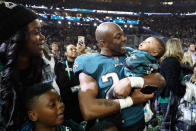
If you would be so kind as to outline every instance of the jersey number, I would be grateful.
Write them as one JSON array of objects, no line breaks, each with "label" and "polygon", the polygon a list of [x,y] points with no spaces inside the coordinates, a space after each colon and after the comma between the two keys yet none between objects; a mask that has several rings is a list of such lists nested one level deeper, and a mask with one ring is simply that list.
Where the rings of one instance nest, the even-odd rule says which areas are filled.
[{"label": "jersey number", "polygon": [[106,98],[107,100],[109,96],[109,92],[115,87],[113,86],[119,82],[119,78],[117,74],[118,73],[112,72],[112,73],[108,73],[108,74],[102,76],[102,82],[105,83],[109,82],[109,78],[113,79],[112,80],[112,85],[111,86],[106,93]]}]

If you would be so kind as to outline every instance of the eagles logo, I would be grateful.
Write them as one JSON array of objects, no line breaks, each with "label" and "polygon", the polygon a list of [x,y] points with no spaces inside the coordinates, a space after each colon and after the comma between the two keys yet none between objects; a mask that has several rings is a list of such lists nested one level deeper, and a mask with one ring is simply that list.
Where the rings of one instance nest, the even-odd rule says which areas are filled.
[{"label": "eagles logo", "polygon": [[132,60],[136,60],[138,58],[134,55],[132,56],[131,57]]},{"label": "eagles logo", "polygon": [[113,57],[113,60],[118,61],[119,61],[119,58],[117,57]]},{"label": "eagles logo", "polygon": [[78,64],[75,62],[73,66],[73,70],[77,69],[78,68]]}]

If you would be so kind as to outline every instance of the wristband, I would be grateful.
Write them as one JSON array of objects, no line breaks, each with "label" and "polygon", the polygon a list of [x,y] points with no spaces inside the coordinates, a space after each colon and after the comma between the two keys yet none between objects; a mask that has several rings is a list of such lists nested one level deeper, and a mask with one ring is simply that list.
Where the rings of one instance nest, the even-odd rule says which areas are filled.
[{"label": "wristband", "polygon": [[118,99],[120,104],[120,109],[123,109],[129,107],[133,105],[133,101],[131,97],[129,96],[124,99]]},{"label": "wristband", "polygon": [[144,79],[141,77],[128,77],[132,88],[134,87],[135,88],[142,88],[144,85]]}]

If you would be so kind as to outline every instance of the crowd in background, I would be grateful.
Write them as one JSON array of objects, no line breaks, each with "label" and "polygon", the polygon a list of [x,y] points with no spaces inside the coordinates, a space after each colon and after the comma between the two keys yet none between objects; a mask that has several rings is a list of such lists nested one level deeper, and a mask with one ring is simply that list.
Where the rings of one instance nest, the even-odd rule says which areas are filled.
[{"label": "crowd in background", "polygon": [[[187,48],[188,44],[196,42],[196,26],[193,18],[191,17],[186,18],[178,16],[142,16],[144,17],[140,17],[140,24],[131,28],[130,29],[129,25],[125,26],[125,24],[121,24],[122,29],[123,28],[126,35],[134,35],[139,36],[147,34],[150,34],[154,32],[168,38],[173,37],[179,38],[183,41],[183,45]],[[85,36],[85,44],[89,47],[93,49],[96,49],[96,42],[95,38],[94,31],[96,27],[93,22],[89,23],[83,23],[83,25],[81,21],[79,25],[78,22],[72,22],[71,20],[71,24],[68,24],[68,21],[63,22],[60,24],[55,20],[44,20],[43,25],[42,31],[45,36],[46,36],[47,43],[49,46],[53,42],[58,42],[61,50],[62,48],[68,44],[72,43],[76,45],[78,41],[78,36]],[[145,27],[150,29],[150,32],[149,30],[145,30],[141,27]],[[135,43],[127,43],[130,44],[137,44]],[[97,25],[99,24],[98,22]]]},{"label": "crowd in background", "polygon": [[196,36],[195,32],[196,28],[194,17],[173,16],[143,16],[141,20],[141,25],[143,25],[149,27],[150,27],[150,29],[166,37],[176,37],[182,39],[184,43],[189,42],[195,42],[196,40]]},{"label": "crowd in background", "polygon": [[[193,0],[173,0],[176,5],[161,5],[160,2],[169,2],[167,1],[162,0],[158,1],[146,1],[142,0],[132,1],[114,1],[110,0],[108,3],[108,1],[104,1],[84,0],[37,0],[33,1],[17,0],[18,3],[34,5],[44,5],[50,8],[62,7],[71,8],[93,9],[104,10],[113,10],[122,11],[126,11],[145,12],[143,11],[150,12],[174,12],[178,13],[187,12],[194,12],[195,10],[195,1]],[[17,1],[11,0],[8,1],[15,2]],[[93,5],[97,5],[96,7]],[[126,3],[130,2],[129,3],[129,4]],[[139,9],[138,7],[139,4]],[[175,8],[178,7],[177,9]],[[112,1],[112,5],[111,3]]]},{"label": "crowd in background", "polygon": [[[119,16],[128,20],[138,20],[140,21],[139,25],[133,25],[130,30],[129,24],[125,25],[126,24],[120,24],[124,30],[126,35],[134,35],[149,34],[149,32],[142,29],[141,27],[145,26],[151,30],[165,37],[176,37],[182,39],[183,43],[187,44],[190,42],[196,42],[196,36],[195,32],[196,28],[195,23],[195,16],[183,16],[182,13],[189,13],[194,12],[195,8],[191,7],[195,4],[193,0],[187,1],[182,0],[180,1],[174,1],[175,5],[169,7],[166,5],[159,7],[161,5],[152,6],[154,5],[148,7],[148,2],[140,1],[144,5],[140,5],[139,2],[127,4],[123,3],[119,3],[120,2],[110,4],[110,2],[99,2],[87,0],[85,1],[81,0],[63,1],[49,1],[45,0],[37,1],[27,1],[21,0],[17,2],[29,5],[45,5],[50,8],[45,10],[43,9],[33,9],[38,13],[45,14],[53,15],[68,16],[77,17],[78,13],[82,15],[81,17],[85,17],[98,18],[104,22],[105,17],[103,15],[99,14],[70,12],[64,12],[62,8],[62,10],[56,10],[55,6],[60,7],[63,5],[64,8],[70,8],[93,9],[97,9],[119,11],[117,10],[124,11],[130,11],[140,13],[140,16],[129,16],[123,15]],[[79,22],[60,20],[62,24],[59,24],[57,20],[50,20],[50,18],[46,19],[41,18],[45,22],[45,26],[43,26],[43,32],[47,39],[49,44],[54,41],[59,42],[60,46],[68,43],[72,43],[76,44],[77,40],[77,36],[85,36],[85,43],[91,47],[96,43],[94,33],[95,27],[101,23],[97,21],[87,22],[77,21]],[[153,12],[155,10],[154,12],[158,12],[171,13],[171,15],[164,15],[160,16],[154,15],[147,15],[142,13],[149,12]],[[118,19],[118,15],[114,15],[109,16],[114,19]],[[51,5],[55,8],[51,8],[50,6]],[[140,8],[136,5],[139,4]],[[76,2],[78,4],[72,4]],[[68,24],[69,21],[72,24]],[[96,23],[96,26],[93,24]],[[94,6],[96,3],[96,7]],[[122,6],[118,5],[122,4]],[[186,6],[184,5],[189,4]]]}]

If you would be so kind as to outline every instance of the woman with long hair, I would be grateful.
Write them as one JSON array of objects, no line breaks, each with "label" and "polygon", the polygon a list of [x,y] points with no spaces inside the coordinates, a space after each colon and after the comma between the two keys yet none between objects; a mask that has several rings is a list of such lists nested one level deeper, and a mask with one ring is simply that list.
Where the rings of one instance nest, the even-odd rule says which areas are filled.
[{"label": "woman with long hair", "polygon": [[41,25],[38,19],[36,14],[30,10],[25,8],[24,6],[13,4],[15,3],[0,2],[0,16],[3,16],[8,19],[1,19],[0,24],[0,60],[4,68],[2,75],[0,87],[0,130],[7,130],[12,131],[12,130],[16,131],[20,129],[25,120],[24,107],[22,103],[23,99],[21,94],[22,94],[25,87],[31,86],[36,83],[44,82],[53,81],[53,76],[51,72],[50,67],[46,64],[42,58],[40,48],[46,38],[41,34]]},{"label": "woman with long hair", "polygon": [[161,75],[165,78],[166,83],[166,87],[162,89],[158,101],[160,105],[161,111],[165,117],[163,122],[162,125],[162,129],[164,129],[175,130],[175,114],[177,110],[177,103],[179,99],[180,98],[184,96],[185,92],[185,86],[181,84],[181,81],[183,77],[181,69],[181,63],[183,56],[184,53],[182,48],[182,44],[179,38],[172,38],[168,40],[166,44],[166,49],[165,53],[162,57],[161,59],[160,70]]}]

